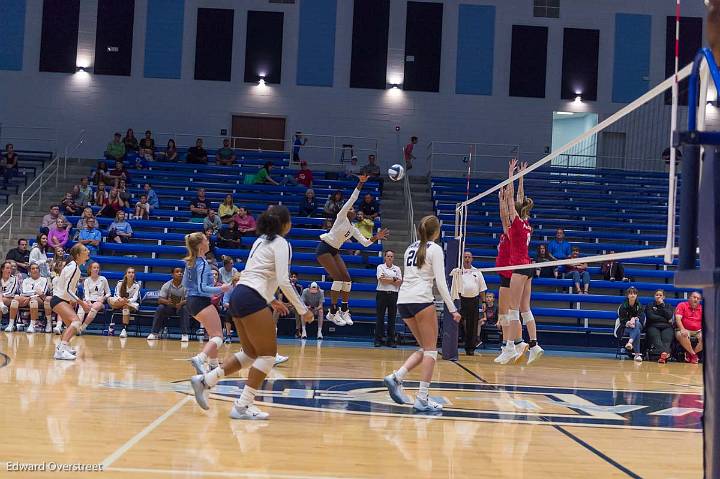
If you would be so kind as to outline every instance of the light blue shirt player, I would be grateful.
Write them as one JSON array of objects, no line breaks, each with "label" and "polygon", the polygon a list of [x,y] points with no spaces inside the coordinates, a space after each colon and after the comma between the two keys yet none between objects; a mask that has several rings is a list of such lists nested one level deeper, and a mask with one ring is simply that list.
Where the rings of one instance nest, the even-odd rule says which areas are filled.
[{"label": "light blue shirt player", "polygon": [[221,287],[214,286],[214,281],[211,267],[205,258],[198,257],[193,267],[186,265],[183,275],[182,284],[186,289],[188,297],[205,297],[210,298],[215,295],[222,293]]}]

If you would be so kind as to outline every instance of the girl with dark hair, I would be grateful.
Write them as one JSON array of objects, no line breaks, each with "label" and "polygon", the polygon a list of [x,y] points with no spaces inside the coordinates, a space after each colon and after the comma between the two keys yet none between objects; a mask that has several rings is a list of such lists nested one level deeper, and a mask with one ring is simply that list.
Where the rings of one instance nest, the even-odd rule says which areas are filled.
[{"label": "girl with dark hair", "polygon": [[218,351],[223,343],[221,320],[217,309],[211,302],[213,296],[229,291],[232,287],[229,283],[216,287],[213,275],[213,270],[206,258],[210,248],[209,238],[203,232],[195,232],[185,236],[187,255],[184,259],[186,265],[182,279],[182,286],[186,288],[187,296],[186,306],[189,314],[201,323],[202,327],[208,332],[209,340],[200,353],[189,359],[198,374],[206,373],[210,369],[218,368]]},{"label": "girl with dark hair", "polygon": [[[350,222],[355,218],[355,212],[353,206],[368,176],[361,174],[357,185],[350,197],[338,212],[335,220],[329,231],[320,235],[321,240],[316,249],[316,256],[319,262],[333,280],[331,287],[331,305],[325,318],[339,326],[354,324],[349,311],[348,304],[352,282],[344,261],[339,254],[339,250],[346,241],[353,237],[361,244],[366,247],[379,240],[385,239],[390,231],[381,228],[373,237],[367,238]],[[342,293],[342,300],[339,313],[337,304],[338,298]]]},{"label": "girl with dark hair", "polygon": [[[120,338],[126,338],[130,319],[130,314],[136,312],[139,308],[140,283],[135,281],[136,273],[134,267],[128,267],[122,280],[116,286],[114,296],[107,300],[112,309],[122,309],[122,316],[123,328],[120,334]],[[109,334],[113,336],[114,324],[111,322],[109,326]]]},{"label": "girl with dark hair", "polygon": [[255,175],[248,175],[248,183],[253,184],[269,184],[279,186],[280,184],[271,177],[270,173],[273,167],[273,163],[271,161],[267,161],[258,171]]},{"label": "girl with dark hair", "polygon": [[125,146],[127,152],[133,152],[137,153],[139,149],[139,144],[137,139],[134,134],[134,130],[131,128],[128,129],[124,138],[123,137],[123,142]]},{"label": "girl with dark hair", "polygon": [[46,234],[42,233],[37,236],[36,241],[30,252],[29,259],[29,264],[38,264],[40,269],[41,276],[46,277],[50,277],[50,273],[49,262],[47,254],[50,249],[48,242],[48,238]]},{"label": "girl with dark hair", "polygon": [[[548,252],[547,245],[541,243],[537,248],[536,252],[535,263],[540,263],[552,261],[556,261],[556,258],[554,257]],[[548,267],[545,268],[541,267],[536,269],[536,275],[541,278],[555,278],[554,273],[554,268]]]},{"label": "girl with dark hair", "polygon": [[414,410],[421,412],[440,412],[443,406],[428,397],[429,388],[437,358],[438,321],[433,292],[433,282],[437,287],[445,304],[456,322],[461,321],[461,316],[457,311],[446,282],[444,255],[442,248],[435,242],[440,234],[440,223],[436,216],[425,216],[420,222],[417,229],[419,241],[412,244],[407,248],[404,255],[405,275],[398,294],[398,312],[412,332],[420,347],[405,362],[402,367],[384,378],[384,382],[388,389],[392,399],[399,404],[409,404],[410,400],[404,392],[402,386],[403,380],[410,371],[418,366],[422,366],[420,386],[414,402]]},{"label": "girl with dark hair", "polygon": [[176,144],[174,139],[169,139],[167,143],[166,149],[164,153],[165,159],[167,161],[177,161],[178,154]]},{"label": "girl with dark hair", "polygon": [[243,272],[230,297],[230,313],[242,344],[242,351],[226,356],[222,365],[208,373],[192,376],[191,382],[198,404],[204,409],[209,409],[207,398],[208,390],[216,385],[222,378],[245,368],[249,368],[248,377],[240,397],[235,400],[230,416],[234,419],[267,419],[269,415],[253,406],[255,395],[275,363],[277,352],[276,328],[273,319],[273,310],[283,316],[289,313],[288,308],[274,297],[278,287],[300,315],[305,322],[311,322],[314,316],[301,301],[295,289],[290,283],[289,272],[292,250],[285,237],[292,225],[290,215],[286,207],[274,205],[261,214],[257,221],[258,237],[253,245]]},{"label": "girl with dark hair", "polygon": [[343,195],[340,190],[336,190],[331,196],[329,196],[323,208],[323,212],[326,218],[334,220],[337,216],[338,212],[342,209],[343,205]]},{"label": "girl with dark hair", "polygon": [[635,287],[631,287],[626,290],[626,300],[619,306],[617,311],[618,315],[615,326],[615,337],[621,339],[627,331],[629,339],[625,346],[628,351],[632,351],[634,356],[634,360],[638,362],[642,362],[642,355],[640,349],[640,339],[645,322],[645,314],[642,306],[638,300],[638,291]]},{"label": "girl with dark hair", "polygon": [[106,300],[110,299],[111,295],[108,281],[105,277],[100,275],[100,264],[96,262],[92,262],[88,269],[90,274],[84,281],[83,285],[84,299],[91,307],[86,316],[84,309],[78,308],[78,316],[82,323],[79,333],[82,333],[86,328],[95,318],[98,313],[104,310]]},{"label": "girl with dark hair", "polygon": [[91,306],[77,296],[77,284],[81,275],[80,268],[89,258],[89,251],[82,243],[76,243],[70,250],[71,260],[62,270],[57,281],[57,286],[53,288],[53,295],[50,301],[50,307],[56,314],[58,318],[58,331],[61,323],[65,323],[66,328],[54,352],[54,360],[76,360],[76,351],[69,346],[69,342],[81,328],[82,323],[75,312],[76,305],[88,312]]}]

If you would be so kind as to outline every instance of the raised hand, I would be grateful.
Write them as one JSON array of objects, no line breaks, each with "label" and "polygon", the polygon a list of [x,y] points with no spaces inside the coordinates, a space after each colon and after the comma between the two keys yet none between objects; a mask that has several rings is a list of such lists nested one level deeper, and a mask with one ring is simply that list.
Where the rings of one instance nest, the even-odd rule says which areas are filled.
[{"label": "raised hand", "polygon": [[389,229],[386,228],[378,230],[376,237],[378,240],[382,240],[388,238],[390,233]]}]

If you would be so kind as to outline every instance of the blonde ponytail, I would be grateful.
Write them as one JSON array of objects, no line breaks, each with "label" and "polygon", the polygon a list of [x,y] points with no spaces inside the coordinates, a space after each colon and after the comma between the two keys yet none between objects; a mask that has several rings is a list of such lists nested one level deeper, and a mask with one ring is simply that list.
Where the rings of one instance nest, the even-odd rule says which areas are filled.
[{"label": "blonde ponytail", "polygon": [[198,248],[202,241],[205,236],[203,232],[195,232],[189,234],[185,236],[185,244],[187,251],[187,256],[183,259],[189,267],[194,267],[196,261],[198,257]]},{"label": "blonde ponytail", "polygon": [[420,244],[417,251],[416,260],[416,267],[421,268],[425,262],[427,250],[427,244],[439,229],[439,221],[437,217],[433,215],[429,215],[422,218],[418,226],[418,235]]}]

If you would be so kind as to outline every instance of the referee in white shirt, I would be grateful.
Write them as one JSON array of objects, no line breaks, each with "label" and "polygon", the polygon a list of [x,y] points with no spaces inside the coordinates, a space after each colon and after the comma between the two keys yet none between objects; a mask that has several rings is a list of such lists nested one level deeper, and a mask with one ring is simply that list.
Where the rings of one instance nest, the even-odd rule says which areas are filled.
[{"label": "referee in white shirt", "polygon": [[388,318],[387,329],[387,345],[391,347],[396,347],[395,336],[395,324],[397,309],[398,292],[402,281],[402,273],[400,268],[393,264],[394,256],[394,252],[389,250],[384,253],[384,263],[378,265],[376,274],[378,281],[376,291],[376,318],[375,339],[374,346],[378,347],[383,345],[384,327],[384,321],[386,309]]},{"label": "referee in white shirt", "polygon": [[480,316],[481,302],[485,302],[485,292],[487,288],[484,278],[481,272],[472,266],[473,256],[469,251],[465,251],[463,255],[462,282],[462,286],[460,292],[460,312],[464,326],[464,345],[467,355],[474,355],[474,351],[478,344],[478,324]]}]

